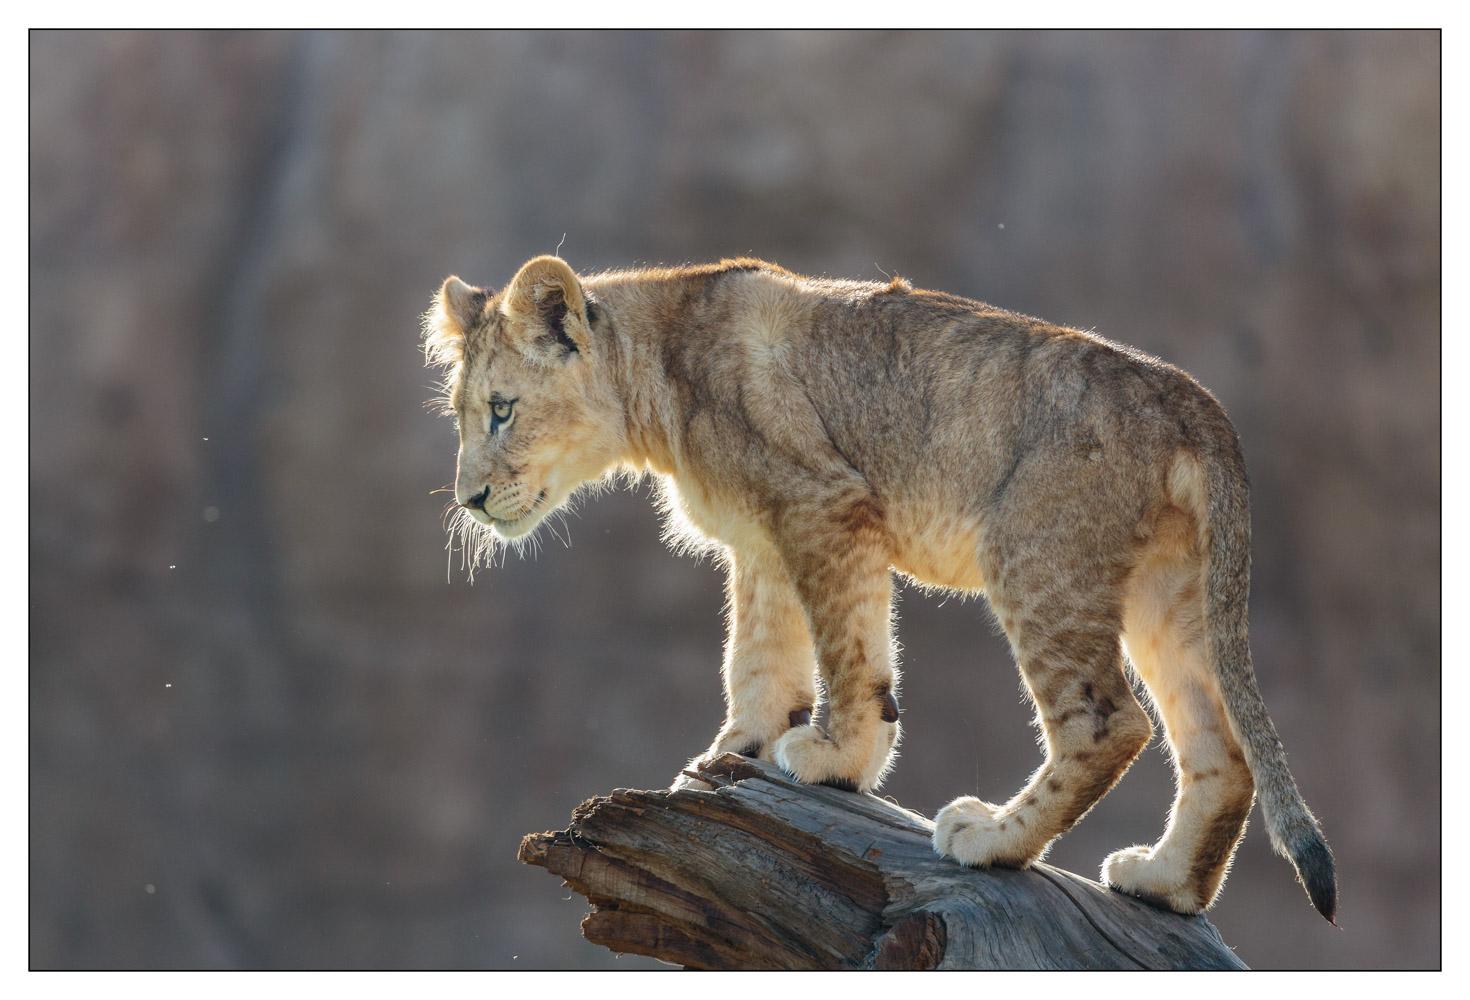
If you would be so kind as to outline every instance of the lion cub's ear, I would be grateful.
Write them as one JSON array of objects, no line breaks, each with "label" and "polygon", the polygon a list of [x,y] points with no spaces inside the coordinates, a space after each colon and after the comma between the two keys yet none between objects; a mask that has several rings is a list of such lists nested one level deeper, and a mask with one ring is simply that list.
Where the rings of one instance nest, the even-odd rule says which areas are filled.
[{"label": "lion cub's ear", "polygon": [[465,333],[479,321],[489,294],[485,289],[470,285],[454,275],[444,281],[423,321],[425,354],[430,365],[452,366],[463,359]]},{"label": "lion cub's ear", "polygon": [[558,257],[546,255],[535,258],[523,266],[506,289],[502,307],[507,315],[524,321],[523,349],[547,359],[556,358],[564,361],[572,354],[586,352],[591,335],[586,308],[586,299],[579,279],[567,263]]}]

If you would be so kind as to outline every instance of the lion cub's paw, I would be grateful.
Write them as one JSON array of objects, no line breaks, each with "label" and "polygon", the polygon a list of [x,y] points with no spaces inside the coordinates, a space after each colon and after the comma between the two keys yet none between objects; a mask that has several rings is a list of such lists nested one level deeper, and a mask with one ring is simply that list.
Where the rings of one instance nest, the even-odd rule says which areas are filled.
[{"label": "lion cub's paw", "polygon": [[808,784],[820,784],[865,793],[870,792],[879,785],[890,766],[894,746],[897,741],[897,723],[874,727],[872,739],[853,739],[839,744],[818,726],[804,725],[789,730],[775,743],[774,758],[776,763],[799,781]]},{"label": "lion cub's paw", "polygon": [[1200,899],[1191,879],[1188,867],[1174,864],[1155,854],[1151,847],[1140,845],[1113,852],[1104,862],[1101,873],[1102,882],[1114,890],[1186,915],[1202,913],[1206,906]]},{"label": "lion cub's paw", "polygon": [[1035,854],[1026,850],[1017,837],[1020,827],[1014,819],[1008,820],[999,815],[999,808],[970,795],[955,800],[940,810],[936,817],[933,844],[937,853],[971,867],[987,867],[994,866],[1024,868],[1035,859]]}]

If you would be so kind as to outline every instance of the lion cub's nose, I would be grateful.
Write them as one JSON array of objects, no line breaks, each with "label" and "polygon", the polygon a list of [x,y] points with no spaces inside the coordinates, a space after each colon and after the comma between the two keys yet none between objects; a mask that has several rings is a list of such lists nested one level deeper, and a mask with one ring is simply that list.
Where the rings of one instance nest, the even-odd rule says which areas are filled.
[{"label": "lion cub's nose", "polygon": [[489,487],[485,486],[482,490],[460,503],[463,507],[471,509],[482,509],[489,492]]}]

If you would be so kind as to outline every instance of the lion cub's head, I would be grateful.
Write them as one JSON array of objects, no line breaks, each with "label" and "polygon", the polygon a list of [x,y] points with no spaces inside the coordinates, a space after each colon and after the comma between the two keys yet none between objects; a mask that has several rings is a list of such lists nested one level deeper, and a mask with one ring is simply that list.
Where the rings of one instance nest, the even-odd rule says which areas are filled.
[{"label": "lion cub's head", "polygon": [[509,540],[527,535],[582,483],[598,478],[616,459],[623,430],[622,412],[603,369],[606,363],[591,335],[596,312],[573,270],[559,258],[544,255],[525,264],[507,287],[498,293],[467,284],[456,277],[447,278],[424,319],[424,345],[428,364],[445,368],[446,409],[456,417],[460,436],[454,498],[470,518]]}]

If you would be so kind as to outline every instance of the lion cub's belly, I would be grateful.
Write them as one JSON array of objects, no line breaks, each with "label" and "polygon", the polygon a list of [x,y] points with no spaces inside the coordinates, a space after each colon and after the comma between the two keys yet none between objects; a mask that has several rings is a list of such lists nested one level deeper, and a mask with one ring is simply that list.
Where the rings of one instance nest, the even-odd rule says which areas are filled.
[{"label": "lion cub's belly", "polygon": [[981,538],[979,528],[971,521],[954,516],[927,516],[931,512],[918,512],[907,516],[891,517],[889,525],[895,544],[895,568],[924,584],[968,591],[982,591],[985,586],[979,556]]},{"label": "lion cub's belly", "polygon": [[[981,533],[972,520],[953,515],[935,514],[931,511],[891,512],[886,523],[895,543],[894,568],[926,585],[976,592],[986,588],[979,560]],[[769,545],[769,540],[755,516],[740,511],[737,505],[720,502],[696,483],[677,483],[671,475],[662,478],[663,504],[669,516],[665,537],[677,547],[694,551],[713,541],[751,552]]]}]

